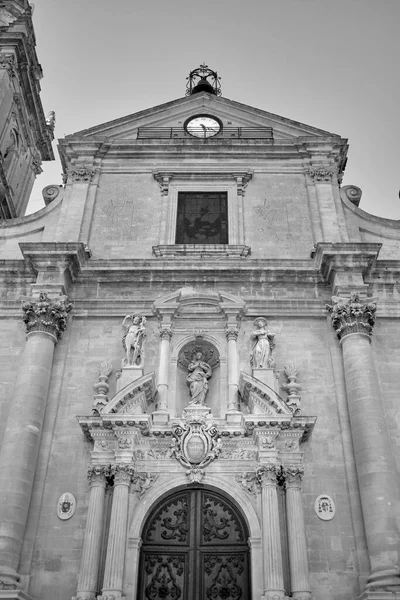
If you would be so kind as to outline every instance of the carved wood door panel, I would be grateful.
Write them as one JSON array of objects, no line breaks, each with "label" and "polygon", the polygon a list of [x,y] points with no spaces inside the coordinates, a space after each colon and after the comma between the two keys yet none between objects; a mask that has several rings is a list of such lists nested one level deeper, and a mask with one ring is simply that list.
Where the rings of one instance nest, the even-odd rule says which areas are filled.
[{"label": "carved wood door panel", "polygon": [[144,529],[141,556],[139,589],[138,600],[250,600],[248,533],[243,519],[231,502],[218,493],[204,489],[187,489],[174,494],[160,503],[149,517]]}]

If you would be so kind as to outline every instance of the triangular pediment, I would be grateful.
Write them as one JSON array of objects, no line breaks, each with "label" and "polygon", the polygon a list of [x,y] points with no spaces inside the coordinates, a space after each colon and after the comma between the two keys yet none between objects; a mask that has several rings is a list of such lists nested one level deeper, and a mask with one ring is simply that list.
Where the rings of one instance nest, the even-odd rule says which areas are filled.
[{"label": "triangular pediment", "polygon": [[274,139],[294,139],[300,137],[335,137],[340,138],[340,136],[254,107],[221,97],[202,92],[191,96],[179,99],[163,104],[69,135],[66,139],[77,138],[95,139],[97,138],[109,141],[136,139],[139,128],[147,127],[174,128],[183,128],[185,122],[189,117],[201,114],[216,116],[222,122],[224,127],[241,128],[272,128]]}]

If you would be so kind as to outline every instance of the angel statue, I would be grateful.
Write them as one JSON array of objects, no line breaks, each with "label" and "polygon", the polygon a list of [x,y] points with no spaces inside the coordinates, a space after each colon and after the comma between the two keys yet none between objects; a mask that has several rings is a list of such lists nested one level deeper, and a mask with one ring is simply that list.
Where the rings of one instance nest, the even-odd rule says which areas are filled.
[{"label": "angel statue", "polygon": [[145,357],[145,343],[146,333],[145,326],[146,318],[140,314],[133,314],[125,317],[122,324],[125,329],[125,332],[122,341],[126,354],[124,361],[124,366],[133,366],[139,368],[143,368]]},{"label": "angel statue", "polygon": [[186,380],[189,386],[191,398],[188,405],[204,405],[209,386],[208,381],[212,375],[212,370],[209,364],[203,360],[203,353],[199,351],[195,353],[192,361],[188,366],[189,373]]},{"label": "angel statue", "polygon": [[275,346],[274,341],[275,333],[271,332],[267,329],[267,319],[260,317],[255,319],[254,324],[257,328],[250,336],[255,340],[250,355],[250,362],[253,369],[261,369],[274,367],[275,362],[272,356],[272,351]]}]

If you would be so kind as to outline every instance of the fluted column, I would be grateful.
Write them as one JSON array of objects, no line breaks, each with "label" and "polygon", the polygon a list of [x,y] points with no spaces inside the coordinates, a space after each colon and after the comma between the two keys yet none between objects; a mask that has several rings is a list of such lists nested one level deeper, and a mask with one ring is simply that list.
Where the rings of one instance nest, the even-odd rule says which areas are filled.
[{"label": "fluted column", "polygon": [[55,344],[66,327],[69,308],[65,295],[52,299],[42,292],[37,299],[32,299],[23,303],[23,320],[26,325],[27,335],[24,351],[20,359],[20,366],[11,404],[0,454],[0,580],[6,588],[17,588],[19,577],[17,573],[35,474],[46,406]]},{"label": "fluted column", "polygon": [[170,355],[170,344],[172,337],[172,331],[170,326],[165,326],[161,325],[160,330],[161,345],[160,346],[160,356],[158,378],[158,387],[157,385],[158,394],[157,411],[167,412],[168,406],[169,373]]},{"label": "fluted column", "polygon": [[103,528],[105,497],[106,479],[110,471],[109,466],[99,465],[89,466],[88,473],[88,477],[90,484],[90,493],[85,534],[80,569],[78,579],[76,600],[94,600],[96,597],[97,590]]},{"label": "fluted column", "polygon": [[331,313],[332,323],[342,347],[345,380],[354,451],[368,551],[371,565],[371,573],[368,579],[367,588],[400,590],[400,565],[398,514],[400,503],[400,494],[398,476],[390,443],[390,437],[385,418],[380,388],[371,351],[371,336],[375,321],[376,304],[362,299],[356,293],[348,299],[334,297],[332,306],[328,307]]},{"label": "fluted column", "polygon": [[282,557],[277,489],[277,481],[278,467],[275,465],[262,465],[257,470],[257,476],[261,484],[262,526],[263,552],[264,562],[264,591],[263,600],[275,600],[275,597],[284,597],[284,591]]},{"label": "fluted column", "polygon": [[125,557],[125,551],[127,535],[129,488],[134,470],[133,465],[127,464],[111,465],[111,472],[114,477],[114,485],[107,550],[102,598],[105,600],[111,595],[118,599],[122,594]]},{"label": "fluted column", "polygon": [[237,348],[238,330],[237,326],[228,326],[226,330],[226,337],[228,345],[227,357],[228,359],[228,411],[238,411],[238,365]]},{"label": "fluted column", "polygon": [[288,538],[290,565],[291,593],[294,599],[299,600],[308,600],[310,597],[310,590],[307,555],[307,548],[302,501],[301,492],[301,481],[303,474],[303,469],[297,467],[285,467],[283,471],[286,487],[286,499]]}]

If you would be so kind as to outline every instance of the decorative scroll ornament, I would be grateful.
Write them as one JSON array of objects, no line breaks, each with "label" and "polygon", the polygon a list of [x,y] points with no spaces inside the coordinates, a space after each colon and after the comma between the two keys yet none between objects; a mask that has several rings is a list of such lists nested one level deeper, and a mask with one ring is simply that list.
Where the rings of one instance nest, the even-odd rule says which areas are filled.
[{"label": "decorative scroll ornament", "polygon": [[315,501],[314,509],[318,517],[322,520],[331,520],[334,518],[336,510],[335,505],[331,497],[327,495],[319,495]]},{"label": "decorative scroll ornament", "polygon": [[320,182],[331,182],[334,171],[323,166],[318,166],[320,167],[309,167],[308,171],[308,175],[315,181]]},{"label": "decorative scroll ornament", "polygon": [[236,476],[237,483],[239,483],[243,490],[255,497],[260,490],[260,481],[256,473],[252,472],[243,472]]},{"label": "decorative scroll ornament", "polygon": [[258,317],[253,323],[256,329],[251,335],[252,339],[254,340],[254,344],[250,354],[250,362],[253,369],[261,369],[272,368],[275,366],[275,362],[272,356],[272,352],[275,347],[274,338],[276,334],[268,330],[267,325],[267,320],[262,317]]},{"label": "decorative scroll ornament", "polygon": [[362,333],[371,336],[375,322],[376,304],[375,299],[370,298],[368,302],[360,298],[359,293],[353,293],[350,298],[345,298],[332,296],[332,305],[326,305],[327,310],[330,312],[332,324],[338,338],[340,340],[347,335],[353,333]]},{"label": "decorative scroll ornament", "polygon": [[351,203],[358,207],[360,203],[362,195],[362,189],[354,185],[347,185],[341,187],[341,191]]},{"label": "decorative scroll ornament", "polygon": [[62,520],[67,520],[71,518],[74,514],[76,509],[76,499],[72,494],[68,493],[63,493],[60,497],[57,504],[57,516]]},{"label": "decorative scroll ornament", "polygon": [[23,322],[25,322],[27,334],[39,331],[47,332],[59,339],[66,328],[68,320],[68,314],[72,306],[68,301],[67,296],[59,296],[51,300],[45,292],[40,292],[38,300],[31,300],[23,302],[22,306],[23,316]]},{"label": "decorative scroll ornament", "polygon": [[93,414],[99,414],[102,409],[108,402],[107,394],[109,390],[108,379],[112,372],[113,367],[111,363],[106,359],[99,365],[98,369],[99,377],[99,381],[94,384],[93,388],[95,392],[93,403]]},{"label": "decorative scroll ornament", "polygon": [[288,394],[286,401],[287,405],[294,415],[298,415],[300,412],[300,405],[301,397],[297,394],[301,390],[301,386],[296,381],[298,373],[298,370],[293,362],[289,361],[284,367],[284,372],[288,380],[288,384],[282,384],[281,386]]},{"label": "decorative scroll ornament", "polygon": [[46,206],[56,199],[60,193],[60,192],[63,188],[64,187],[60,185],[56,185],[52,184],[54,185],[49,185],[42,189],[42,195]]},{"label": "decorative scroll ornament", "polygon": [[206,418],[196,414],[190,415],[188,414],[185,420],[173,424],[173,434],[175,438],[172,447],[172,454],[185,468],[189,469],[188,475],[195,481],[199,481],[203,474],[203,468],[216,458],[221,450],[221,443],[220,434],[215,424],[211,422],[207,422]]},{"label": "decorative scroll ornament", "polygon": [[158,478],[158,475],[151,473],[145,472],[141,472],[143,473],[138,473],[134,476],[132,481],[133,487],[133,491],[137,493],[139,497],[142,497],[151,487]]},{"label": "decorative scroll ornament", "polygon": [[72,178],[73,182],[80,182],[89,183],[92,179],[96,172],[97,171],[93,168],[85,166],[80,166],[82,167],[77,167],[73,168],[68,171],[68,175]]}]

